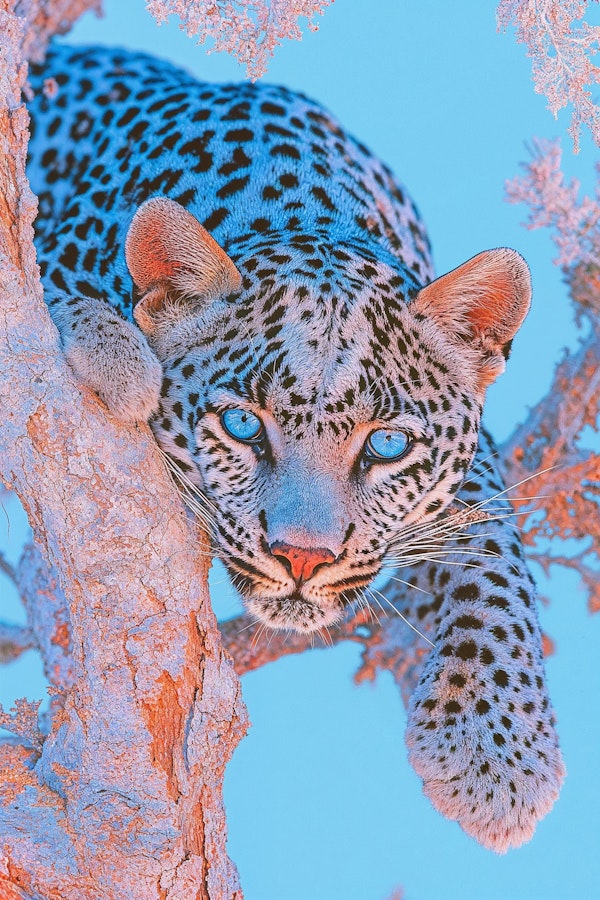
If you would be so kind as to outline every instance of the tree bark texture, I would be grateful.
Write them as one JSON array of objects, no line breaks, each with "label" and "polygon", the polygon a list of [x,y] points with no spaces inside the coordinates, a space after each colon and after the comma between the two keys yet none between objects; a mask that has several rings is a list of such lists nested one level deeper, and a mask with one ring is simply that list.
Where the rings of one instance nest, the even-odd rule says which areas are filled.
[{"label": "tree bark texture", "polygon": [[[61,900],[181,900],[241,897],[236,870],[225,851],[226,827],[221,791],[225,765],[248,725],[237,676],[223,650],[209,602],[203,536],[185,514],[147,428],[117,426],[93,397],[81,392],[61,354],[56,333],[43,306],[32,241],[36,204],[25,177],[28,116],[18,96],[26,75],[25,55],[39,57],[51,31],[62,30],[91,2],[20,3],[0,2],[0,327],[0,456],[3,480],[17,492],[28,514],[38,548],[30,549],[21,579],[54,695],[50,734],[43,740],[27,707],[18,711],[13,724],[22,741],[0,745],[0,775],[5,786],[0,804],[0,898],[22,897]],[[56,599],[62,594],[67,602],[67,614]]]}]

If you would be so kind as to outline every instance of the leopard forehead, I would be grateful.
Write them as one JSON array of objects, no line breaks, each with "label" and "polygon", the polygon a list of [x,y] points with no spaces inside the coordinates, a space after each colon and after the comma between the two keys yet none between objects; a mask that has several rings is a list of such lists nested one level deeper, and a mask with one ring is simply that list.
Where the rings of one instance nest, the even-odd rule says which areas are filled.
[{"label": "leopard forehead", "polygon": [[[238,398],[258,408],[269,408],[289,435],[299,440],[305,437],[308,425],[318,434],[328,433],[342,439],[356,424],[372,420],[397,420],[400,415],[422,422],[422,431],[429,422],[462,422],[466,415],[470,428],[478,422],[479,406],[473,397],[473,385],[455,349],[431,325],[412,314],[406,300],[414,286],[408,276],[376,261],[366,262],[346,255],[346,269],[327,268],[320,278],[305,278],[303,260],[279,247],[266,257],[269,267],[256,255],[237,264],[243,274],[243,292],[222,302],[215,303],[192,319],[184,319],[178,330],[171,327],[162,348],[165,379],[162,410],[168,416],[172,413],[190,431],[202,413]],[[167,429],[173,426],[172,415],[163,425]]]}]

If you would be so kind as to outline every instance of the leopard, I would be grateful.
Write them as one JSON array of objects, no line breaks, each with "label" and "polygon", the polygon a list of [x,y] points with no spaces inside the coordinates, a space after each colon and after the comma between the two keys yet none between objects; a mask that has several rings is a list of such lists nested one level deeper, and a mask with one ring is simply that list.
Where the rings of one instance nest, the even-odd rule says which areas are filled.
[{"label": "leopard", "polygon": [[504,370],[510,346],[530,307],[531,285],[528,265],[517,251],[503,247],[487,250],[436,278],[427,231],[409,194],[388,168],[319,104],[288,88],[261,83],[205,84],[176,66],[142,53],[108,48],[56,45],[29,76],[31,131],[28,174],[39,203],[35,242],[47,304],[68,362],[81,383],[123,423],[148,422],[179,486],[209,534],[212,552],[223,562],[248,612],[264,627],[321,634],[378,593],[370,586],[386,567],[402,571],[412,587],[393,601],[432,641],[409,704],[406,737],[410,760],[434,806],[487,848],[502,853],[527,841],[558,795],[565,772],[546,680],[534,588],[493,443],[480,421],[487,388]]}]

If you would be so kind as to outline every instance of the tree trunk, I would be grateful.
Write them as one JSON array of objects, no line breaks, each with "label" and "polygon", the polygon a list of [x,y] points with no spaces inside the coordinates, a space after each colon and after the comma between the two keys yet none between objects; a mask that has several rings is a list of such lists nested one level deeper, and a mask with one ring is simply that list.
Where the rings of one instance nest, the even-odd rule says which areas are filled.
[{"label": "tree trunk", "polygon": [[[25,75],[23,54],[39,57],[49,32],[70,21],[89,3],[22,3],[15,6],[37,25],[28,33],[26,21],[16,15],[14,2],[0,3],[0,321],[1,412],[0,453],[3,480],[16,490],[28,513],[39,552],[30,551],[27,583],[33,629],[53,635],[41,648],[55,694],[50,732],[44,740],[37,730],[31,705],[21,705],[12,724],[22,741],[0,745],[1,777],[6,786],[0,806],[0,830],[5,857],[0,866],[0,898],[29,897],[68,900],[132,900],[242,897],[236,871],[225,851],[226,829],[222,797],[224,767],[248,725],[237,678],[223,651],[209,602],[203,536],[187,518],[146,427],[124,427],[110,420],[98,401],[78,387],[60,352],[57,334],[43,306],[32,241],[32,224],[36,207],[24,175],[28,119],[18,95]],[[56,591],[45,589],[53,578],[67,601],[68,618],[56,611]]]}]

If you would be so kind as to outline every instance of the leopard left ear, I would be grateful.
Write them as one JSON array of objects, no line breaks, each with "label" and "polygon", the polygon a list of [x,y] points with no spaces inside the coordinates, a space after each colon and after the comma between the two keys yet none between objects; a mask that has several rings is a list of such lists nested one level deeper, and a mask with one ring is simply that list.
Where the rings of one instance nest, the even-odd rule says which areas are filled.
[{"label": "leopard left ear", "polygon": [[142,297],[134,309],[134,318],[144,333],[149,337],[153,333],[169,299],[176,301],[178,312],[185,314],[185,308],[198,308],[219,297],[238,291],[241,286],[241,277],[233,262],[195,217],[179,204],[165,197],[155,197],[144,202],[135,213],[126,238],[125,251],[127,264],[135,285]]},{"label": "leopard left ear", "polygon": [[531,282],[529,268],[521,255],[512,249],[501,248],[483,252],[421,289],[411,304],[411,310],[433,320],[454,343],[475,352],[476,356],[478,387],[482,391],[503,372],[511,341],[521,325],[529,309],[531,298]]}]

